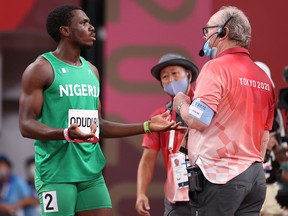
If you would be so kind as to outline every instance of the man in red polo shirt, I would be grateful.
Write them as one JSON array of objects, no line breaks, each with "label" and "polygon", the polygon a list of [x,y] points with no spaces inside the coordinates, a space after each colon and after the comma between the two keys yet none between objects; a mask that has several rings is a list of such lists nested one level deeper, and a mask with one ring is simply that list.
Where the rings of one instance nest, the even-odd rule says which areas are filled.
[{"label": "man in red polo shirt", "polygon": [[[166,169],[167,175],[164,188],[165,196],[164,203],[165,207],[164,216],[191,216],[191,206],[189,205],[188,188],[188,183],[185,158],[184,154],[178,152],[180,145],[186,131],[177,130],[175,131],[160,133],[156,132],[144,135],[142,145],[144,148],[143,154],[138,168],[137,187],[137,194],[136,209],[139,215],[146,216],[150,215],[150,209],[149,200],[146,194],[150,183],[152,179],[158,153],[161,151]],[[179,91],[191,98],[193,97],[193,90],[190,84],[195,81],[198,75],[198,69],[196,65],[182,56],[181,55],[169,53],[162,56],[159,61],[151,70],[152,75],[160,82],[163,89],[171,98],[171,99],[166,105],[159,108],[150,116],[153,116],[165,112],[167,109],[171,111],[170,120],[177,122],[183,122],[180,116],[177,115],[175,111],[172,110],[172,99]]]},{"label": "man in red polo shirt", "polygon": [[224,216],[241,215],[258,216],[265,197],[266,185],[262,164],[269,138],[269,131],[272,127],[273,119],[275,98],[272,84],[269,78],[262,69],[257,66],[250,57],[248,50],[251,36],[251,27],[248,19],[242,11],[235,7],[230,6],[222,8],[211,17],[203,31],[206,41],[200,54],[213,58],[204,65],[197,80],[193,103],[186,95],[179,93],[174,97],[173,109],[178,113],[187,124],[190,129],[188,143],[189,158],[193,168],[189,175],[193,177],[189,179],[190,186],[189,190],[190,200],[194,210],[192,215],[207,216]]}]

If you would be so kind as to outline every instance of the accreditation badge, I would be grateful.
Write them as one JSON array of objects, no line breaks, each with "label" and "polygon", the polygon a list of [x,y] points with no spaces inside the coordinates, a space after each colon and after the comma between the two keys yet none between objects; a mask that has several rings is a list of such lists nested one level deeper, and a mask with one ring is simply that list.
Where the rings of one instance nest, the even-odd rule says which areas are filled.
[{"label": "accreditation badge", "polygon": [[186,168],[191,165],[190,164],[189,161],[186,161],[186,158],[184,154],[180,152],[177,153],[169,155],[172,169],[173,171],[174,181],[176,185],[177,188],[181,188],[188,187],[188,174]]}]

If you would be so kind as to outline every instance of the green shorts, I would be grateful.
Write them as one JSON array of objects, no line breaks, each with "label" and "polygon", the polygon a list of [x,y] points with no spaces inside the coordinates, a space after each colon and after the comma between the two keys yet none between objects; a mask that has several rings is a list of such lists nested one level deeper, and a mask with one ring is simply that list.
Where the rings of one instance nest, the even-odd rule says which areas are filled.
[{"label": "green shorts", "polygon": [[39,179],[35,178],[35,183],[38,194],[40,201],[42,216],[74,216],[76,212],[104,208],[112,208],[110,196],[103,177],[101,172],[98,177],[89,181],[73,183],[44,183]]}]

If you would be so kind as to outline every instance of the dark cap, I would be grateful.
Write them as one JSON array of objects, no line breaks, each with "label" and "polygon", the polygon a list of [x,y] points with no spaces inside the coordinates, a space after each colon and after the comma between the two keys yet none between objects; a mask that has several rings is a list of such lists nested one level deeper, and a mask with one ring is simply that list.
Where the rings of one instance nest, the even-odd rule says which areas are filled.
[{"label": "dark cap", "polygon": [[151,69],[151,73],[157,80],[161,81],[160,76],[160,71],[164,68],[168,66],[173,66],[177,65],[181,66],[190,71],[191,71],[192,75],[191,83],[196,80],[197,76],[198,76],[199,70],[197,66],[192,62],[188,60],[184,57],[178,54],[168,53],[170,54],[166,54],[161,57],[157,65],[156,65]]}]

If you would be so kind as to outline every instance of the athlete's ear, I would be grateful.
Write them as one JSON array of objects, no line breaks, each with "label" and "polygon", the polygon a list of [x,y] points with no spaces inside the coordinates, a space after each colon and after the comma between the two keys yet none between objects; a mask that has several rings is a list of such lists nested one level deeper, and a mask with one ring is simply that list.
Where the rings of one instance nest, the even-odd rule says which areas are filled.
[{"label": "athlete's ear", "polygon": [[64,36],[64,37],[68,37],[70,33],[70,30],[68,26],[62,26],[58,29],[60,30],[60,34]]}]

